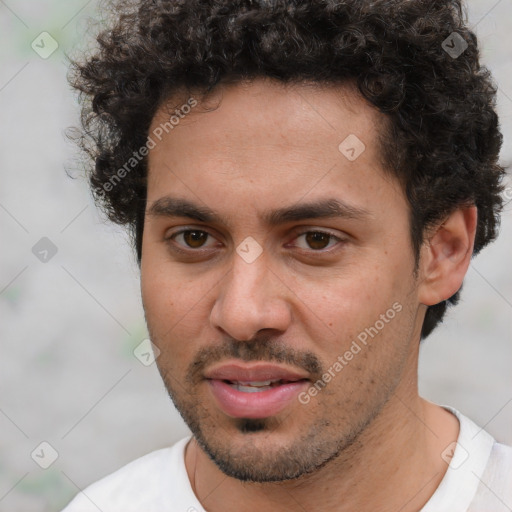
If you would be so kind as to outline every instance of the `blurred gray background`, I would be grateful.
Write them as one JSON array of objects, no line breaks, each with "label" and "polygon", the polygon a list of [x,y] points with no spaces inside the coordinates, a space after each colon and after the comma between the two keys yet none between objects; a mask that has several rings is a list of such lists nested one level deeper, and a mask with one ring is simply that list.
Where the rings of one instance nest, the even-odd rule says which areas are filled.
[{"label": "blurred gray background", "polygon": [[[0,511],[31,512],[60,510],[80,489],[147,452],[173,443],[189,433],[166,393],[154,364],[146,367],[135,358],[132,351],[147,335],[140,299],[137,267],[123,230],[105,222],[92,203],[84,178],[69,179],[65,167],[78,174],[77,149],[64,137],[64,129],[78,123],[77,98],[67,84],[65,52],[72,52],[91,39],[86,20],[98,17],[96,0],[0,0],[0,223],[1,227],[0,276],[0,338],[2,346],[0,361]],[[499,240],[474,259],[466,279],[461,302],[423,346],[420,363],[420,387],[423,395],[434,402],[454,406],[503,442],[512,444],[512,273],[510,269],[512,250],[512,203],[506,207]],[[505,141],[501,162],[509,164],[512,153],[512,5],[510,1],[471,0],[467,3],[470,21],[480,40],[483,61],[492,71],[499,86],[498,105]],[[512,200],[512,182],[508,193]]]}]

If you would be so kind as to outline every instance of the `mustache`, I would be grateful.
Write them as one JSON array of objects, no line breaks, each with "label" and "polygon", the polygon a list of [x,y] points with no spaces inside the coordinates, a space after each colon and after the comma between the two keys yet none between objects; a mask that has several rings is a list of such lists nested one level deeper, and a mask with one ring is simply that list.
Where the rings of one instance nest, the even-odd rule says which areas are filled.
[{"label": "mustache", "polygon": [[318,357],[310,351],[300,351],[278,340],[270,334],[262,334],[249,341],[240,341],[229,337],[220,345],[209,345],[200,349],[189,366],[187,372],[186,380],[188,384],[193,385],[200,382],[207,367],[219,361],[226,359],[236,359],[247,362],[256,361],[263,361],[284,364],[307,371],[315,381],[323,375],[322,365]]}]

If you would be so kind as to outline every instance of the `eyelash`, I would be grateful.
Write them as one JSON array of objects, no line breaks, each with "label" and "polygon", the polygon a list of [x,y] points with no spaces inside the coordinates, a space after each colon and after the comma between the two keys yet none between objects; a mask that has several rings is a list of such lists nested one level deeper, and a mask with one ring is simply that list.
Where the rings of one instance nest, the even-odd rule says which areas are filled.
[{"label": "eyelash", "polygon": [[[196,249],[189,247],[185,248],[180,243],[178,247],[171,245],[175,238],[178,236],[188,232],[193,232],[206,233],[210,237],[215,238],[206,230],[186,228],[178,231],[165,238],[165,240],[175,251],[189,254],[192,253],[199,253],[209,250],[200,248]],[[327,231],[319,230],[305,230],[297,233],[294,239],[295,240],[301,236],[308,234],[315,234],[319,233],[330,237],[330,241],[335,240],[340,244],[346,241]],[[306,249],[298,248],[303,251],[310,251],[314,253],[330,253],[332,250],[332,246],[330,250],[326,248],[318,250],[312,249]]]}]

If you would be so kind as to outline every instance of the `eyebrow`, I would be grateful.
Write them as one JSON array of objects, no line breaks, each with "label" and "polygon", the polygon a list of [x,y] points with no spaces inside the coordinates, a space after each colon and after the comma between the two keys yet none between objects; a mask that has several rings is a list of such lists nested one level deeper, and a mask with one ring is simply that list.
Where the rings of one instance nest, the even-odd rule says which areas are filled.
[{"label": "eyebrow", "polygon": [[[365,220],[372,216],[368,210],[350,205],[343,201],[332,198],[311,202],[298,204],[270,211],[263,215],[263,220],[266,225],[273,227],[289,222],[311,219],[336,218],[342,218],[356,220]],[[165,196],[153,202],[147,211],[147,215],[158,217],[184,217],[207,223],[227,224],[224,220],[208,207],[198,205],[186,199]]]}]

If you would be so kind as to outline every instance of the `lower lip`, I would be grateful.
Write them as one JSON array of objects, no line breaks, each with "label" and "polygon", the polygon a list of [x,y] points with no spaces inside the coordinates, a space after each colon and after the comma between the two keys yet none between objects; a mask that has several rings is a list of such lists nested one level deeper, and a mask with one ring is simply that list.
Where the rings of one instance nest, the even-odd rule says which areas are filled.
[{"label": "lower lip", "polygon": [[210,385],[213,393],[220,407],[227,415],[238,418],[263,418],[275,415],[281,411],[294,400],[299,393],[307,386],[307,381],[304,380],[280,385],[268,390],[256,392],[247,392],[239,391],[222,380],[208,379]]}]

